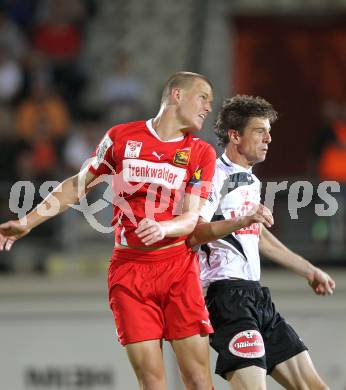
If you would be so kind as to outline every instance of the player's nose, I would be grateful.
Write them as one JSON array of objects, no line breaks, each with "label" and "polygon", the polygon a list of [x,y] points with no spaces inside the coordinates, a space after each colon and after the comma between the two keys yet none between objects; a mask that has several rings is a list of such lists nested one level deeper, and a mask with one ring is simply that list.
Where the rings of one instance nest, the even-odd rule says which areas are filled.
[{"label": "player's nose", "polygon": [[272,139],[269,131],[266,131],[264,134],[264,142],[267,144],[271,143]]}]

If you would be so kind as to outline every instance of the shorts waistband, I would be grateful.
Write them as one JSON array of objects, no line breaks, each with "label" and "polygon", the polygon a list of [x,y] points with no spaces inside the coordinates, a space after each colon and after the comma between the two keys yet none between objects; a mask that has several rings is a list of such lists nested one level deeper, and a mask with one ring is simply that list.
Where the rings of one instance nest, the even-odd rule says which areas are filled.
[{"label": "shorts waistband", "polygon": [[215,293],[219,291],[224,291],[228,289],[234,288],[238,288],[255,289],[262,288],[261,284],[257,281],[246,280],[242,279],[224,279],[218,281],[212,282],[209,286],[207,290],[207,293]]},{"label": "shorts waistband", "polygon": [[148,251],[137,249],[133,249],[133,247],[123,247],[125,248],[114,247],[113,253],[111,259],[112,263],[116,263],[119,264],[131,262],[134,263],[152,263],[161,262],[172,261],[176,262],[180,256],[192,256],[192,252],[191,248],[187,247],[185,241],[183,241],[182,244],[167,248],[161,248],[161,250]]},{"label": "shorts waistband", "polygon": [[151,246],[146,246],[148,247],[142,246],[127,246],[119,244],[120,243],[115,243],[115,247],[121,249],[128,250],[130,249],[135,250],[139,250],[148,252],[155,251],[159,250],[166,249],[179,246],[185,243],[185,240],[184,240],[168,245],[159,247]]}]

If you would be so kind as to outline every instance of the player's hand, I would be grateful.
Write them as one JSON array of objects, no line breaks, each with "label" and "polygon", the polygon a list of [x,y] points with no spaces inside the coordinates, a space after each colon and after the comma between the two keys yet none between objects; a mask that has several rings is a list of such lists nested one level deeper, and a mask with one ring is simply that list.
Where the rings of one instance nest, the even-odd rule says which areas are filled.
[{"label": "player's hand", "polygon": [[4,223],[0,224],[0,251],[5,250],[9,251],[15,241],[21,238],[29,233],[31,231],[24,225],[20,224],[20,222],[12,220]]},{"label": "player's hand", "polygon": [[240,218],[240,220],[243,225],[243,227],[247,227],[255,223],[261,223],[267,227],[268,228],[269,228],[274,224],[274,220],[273,216],[271,212],[268,208],[261,204],[257,205],[253,205],[255,206],[244,216]]},{"label": "player's hand", "polygon": [[317,295],[322,295],[333,294],[335,287],[335,281],[331,278],[329,274],[328,274],[322,270],[316,267],[315,267],[314,271],[308,279],[308,282],[310,286]]},{"label": "player's hand", "polygon": [[150,219],[146,218],[144,218],[144,219],[140,221],[136,230],[134,231],[137,235],[146,246],[148,246],[157,242],[163,239],[164,238],[166,233],[164,228],[160,223]]}]

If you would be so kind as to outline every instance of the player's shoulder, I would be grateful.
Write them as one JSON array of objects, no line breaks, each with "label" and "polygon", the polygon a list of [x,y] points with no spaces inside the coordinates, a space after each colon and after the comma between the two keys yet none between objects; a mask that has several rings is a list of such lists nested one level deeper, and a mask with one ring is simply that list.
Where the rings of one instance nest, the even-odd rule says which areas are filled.
[{"label": "player's shoulder", "polygon": [[214,148],[211,144],[204,140],[199,138],[192,134],[189,135],[189,140],[192,147],[193,148],[196,150],[200,151],[202,153],[204,152],[209,154],[215,157],[216,159],[216,153]]},{"label": "player's shoulder", "polygon": [[229,160],[225,160],[224,155],[220,156],[216,159],[216,173],[217,171],[219,175],[227,175],[227,176],[235,172],[235,167],[231,161]]},{"label": "player's shoulder", "polygon": [[198,137],[193,134],[189,134],[188,136],[191,143],[193,145],[197,147],[204,148],[212,148],[211,144],[210,144],[206,141]]},{"label": "player's shoulder", "polygon": [[216,160],[214,177],[213,178],[213,183],[217,186],[222,186],[223,182],[229,177],[230,173],[230,168],[223,163],[220,159],[221,158],[217,158]]}]

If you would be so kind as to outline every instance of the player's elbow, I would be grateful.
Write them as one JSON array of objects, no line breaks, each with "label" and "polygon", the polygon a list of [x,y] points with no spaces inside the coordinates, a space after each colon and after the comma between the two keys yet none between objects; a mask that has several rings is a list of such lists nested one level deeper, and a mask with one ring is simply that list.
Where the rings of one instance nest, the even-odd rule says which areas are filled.
[{"label": "player's elbow", "polygon": [[199,216],[199,214],[195,212],[187,212],[186,221],[186,230],[187,230],[186,234],[191,234],[194,230],[197,224]]}]

